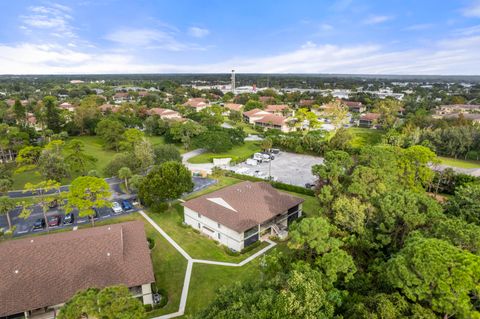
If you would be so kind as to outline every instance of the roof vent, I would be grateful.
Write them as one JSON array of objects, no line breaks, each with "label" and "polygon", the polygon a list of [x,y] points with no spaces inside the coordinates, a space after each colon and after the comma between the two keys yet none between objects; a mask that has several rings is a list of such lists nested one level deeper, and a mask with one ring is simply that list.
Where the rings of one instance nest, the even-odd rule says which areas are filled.
[{"label": "roof vent", "polygon": [[207,200],[208,200],[223,207],[235,212],[237,212],[237,210],[236,210],[222,198],[207,198]]},{"label": "roof vent", "polygon": [[111,255],[110,252],[107,252],[107,256],[109,257]]},{"label": "roof vent", "polygon": [[19,270],[16,270],[14,271],[16,275],[17,274],[19,273]]}]

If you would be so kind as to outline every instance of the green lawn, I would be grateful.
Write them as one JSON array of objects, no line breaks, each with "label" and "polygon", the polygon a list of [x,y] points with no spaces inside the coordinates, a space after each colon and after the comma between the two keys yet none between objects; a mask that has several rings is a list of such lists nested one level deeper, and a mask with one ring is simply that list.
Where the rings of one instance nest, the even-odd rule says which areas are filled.
[{"label": "green lawn", "polygon": [[359,148],[368,145],[375,145],[381,143],[383,132],[384,131],[365,128],[356,127],[352,127],[347,130],[352,134],[353,138],[351,144],[355,148]]},{"label": "green lawn", "polygon": [[209,163],[213,162],[213,158],[224,158],[231,157],[235,161],[239,159],[245,159],[249,157],[255,153],[261,150],[258,142],[245,142],[243,145],[237,146],[233,148],[229,151],[222,153],[209,153],[211,152],[201,154],[190,159],[189,158],[189,162],[194,164],[205,163]]},{"label": "green lawn", "polygon": [[191,227],[182,226],[183,218],[183,207],[179,204],[174,204],[171,208],[165,211],[157,213],[153,213],[149,212],[149,216],[170,236],[194,259],[203,259],[236,263],[241,261],[261,249],[267,246],[267,243],[263,243],[253,250],[238,256],[234,256],[227,254],[224,247],[212,239],[209,238],[194,231]]},{"label": "green lawn", "polygon": [[[112,159],[116,153],[114,150],[108,150],[103,147],[103,141],[98,136],[75,136],[70,139],[77,139],[83,142],[86,153],[96,158],[97,160],[92,168],[98,172],[103,177],[111,177],[109,176],[104,176],[104,169]],[[13,184],[12,189],[17,190],[23,189],[25,184],[29,182],[36,184],[42,181],[42,178],[37,171],[31,171],[15,174],[14,173],[13,179],[14,183]],[[152,136],[146,138],[154,145],[161,145],[165,144],[165,140],[163,136]],[[60,184],[64,185],[69,184],[76,176],[71,176],[73,177],[63,179]],[[182,148],[177,146],[182,154],[186,151]]]},{"label": "green lawn", "polygon": [[261,257],[260,257],[242,267],[230,267],[201,264],[194,264],[192,274],[187,302],[185,315],[191,315],[196,314],[207,307],[214,299],[217,291],[220,287],[232,285],[236,282],[243,282],[250,279],[260,279],[261,274],[259,264]]},{"label": "green lawn", "polygon": [[443,165],[447,165],[459,168],[464,168],[468,169],[475,168],[480,168],[480,161],[466,160],[457,159],[445,157],[440,157],[441,156],[438,157]]}]

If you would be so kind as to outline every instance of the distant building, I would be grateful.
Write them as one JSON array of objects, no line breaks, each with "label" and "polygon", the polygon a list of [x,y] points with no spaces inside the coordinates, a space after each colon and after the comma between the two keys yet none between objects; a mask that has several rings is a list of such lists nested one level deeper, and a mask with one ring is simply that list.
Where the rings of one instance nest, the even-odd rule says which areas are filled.
[{"label": "distant building", "polygon": [[368,113],[361,115],[361,116],[359,120],[359,126],[363,127],[367,127],[369,128],[374,126],[377,122],[380,117],[380,114],[376,113]]},{"label": "distant building", "polygon": [[276,190],[270,184],[263,182],[253,182],[245,181],[213,192],[188,201],[184,203],[184,222],[190,226],[235,251],[240,251],[244,248],[259,240],[262,234],[273,235],[284,237],[288,234],[287,230],[291,223],[302,215],[302,207],[303,199]]},{"label": "distant building", "polygon": [[118,104],[126,102],[131,100],[131,95],[130,97],[129,93],[123,92],[117,92],[119,93],[115,93],[113,97],[114,102]]},{"label": "distant building", "polygon": [[241,112],[244,106],[243,104],[229,103],[225,103],[224,108],[228,110],[228,111],[232,111]]},{"label": "distant building", "polygon": [[110,111],[114,113],[119,111],[120,109],[121,108],[117,105],[113,105],[108,103],[107,104],[103,104],[99,106],[100,111],[103,113]]},{"label": "distant building", "polygon": [[438,115],[442,115],[454,113],[471,113],[480,112],[480,105],[462,104],[454,104],[452,105],[441,105],[436,108],[435,113]]},{"label": "distant building", "polygon": [[303,99],[299,101],[299,106],[302,107],[308,107],[312,106],[315,102],[315,100],[311,99]]},{"label": "distant building", "polygon": [[86,83],[82,80],[73,80],[69,81],[71,84],[79,84]]},{"label": "distant building", "polygon": [[67,102],[64,102],[59,105],[59,108],[70,111],[71,112],[72,112],[76,109],[75,108],[72,104]]},{"label": "distant building", "polygon": [[259,101],[265,104],[271,103],[276,101],[275,100],[274,97],[268,96],[260,96],[259,99]]},{"label": "distant building", "polygon": [[281,115],[288,110],[289,110],[289,106],[284,104],[277,104],[273,105],[268,105],[265,107],[265,111],[274,114]]},{"label": "distant building", "polygon": [[363,105],[362,102],[351,101],[347,101],[343,100],[342,103],[346,105],[348,108],[350,112],[358,113],[362,113],[366,111],[366,106]]},{"label": "distant building", "polygon": [[289,132],[290,128],[288,125],[286,118],[281,115],[277,115],[263,110],[258,109],[254,109],[243,113],[243,117],[245,121],[256,126],[263,127],[267,129],[277,129],[283,132]]},{"label": "distant building", "polygon": [[147,114],[150,115],[158,115],[161,119],[168,120],[178,120],[182,119],[182,116],[176,111],[170,109],[158,108],[153,108],[148,110],[147,109]]},{"label": "distant building", "polygon": [[116,285],[126,285],[133,295],[147,304],[153,304],[151,284],[155,281],[153,268],[143,222],[135,221],[98,227],[12,240],[0,244],[0,271],[2,278],[0,288],[0,318],[38,318],[47,319],[54,318],[56,311],[78,291],[92,287],[99,288]]},{"label": "distant building", "polygon": [[197,112],[202,110],[209,106],[209,103],[207,99],[203,98],[189,98],[185,104],[184,105],[184,106],[195,109]]},{"label": "distant building", "polygon": [[440,119],[458,119],[461,115],[464,119],[468,120],[472,120],[471,121],[476,124],[480,124],[480,113],[450,113],[452,114],[448,114],[437,116],[439,115],[435,116],[435,118]]}]

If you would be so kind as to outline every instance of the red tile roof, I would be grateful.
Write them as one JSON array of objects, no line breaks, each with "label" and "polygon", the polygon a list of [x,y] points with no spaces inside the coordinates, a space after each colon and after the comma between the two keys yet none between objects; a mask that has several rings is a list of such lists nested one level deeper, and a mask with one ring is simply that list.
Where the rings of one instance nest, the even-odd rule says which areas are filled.
[{"label": "red tile roof", "polygon": [[108,286],[122,284],[131,287],[154,282],[153,268],[144,229],[143,222],[139,221],[130,222],[28,238],[13,240],[0,244],[0,272],[1,276],[0,293],[0,317],[25,311],[63,303],[70,299],[77,291],[91,287],[102,288]]},{"label": "red tile roof", "polygon": [[238,112],[242,109],[243,105],[243,104],[230,103],[226,103],[224,107],[230,110],[236,111]]},{"label": "red tile roof", "polygon": [[[225,226],[238,232],[242,232],[256,225],[261,224],[297,205],[305,201],[301,198],[297,197],[278,191],[269,184],[265,182],[253,182],[245,181],[196,198],[188,201],[182,205]],[[209,199],[220,199],[228,204],[234,211]]]},{"label": "red tile roof", "polygon": [[290,106],[281,104],[282,105],[267,105],[265,109],[268,112],[280,112],[289,108],[289,107]]},{"label": "red tile roof", "polygon": [[349,107],[356,108],[362,107],[362,103],[361,102],[351,101],[343,101],[341,102]]},{"label": "red tile roof", "polygon": [[380,114],[376,113],[367,113],[363,115],[360,118],[361,120],[372,121],[376,120],[380,118]]},{"label": "red tile roof", "polygon": [[281,115],[269,114],[265,114],[267,115],[263,115],[260,119],[254,120],[255,123],[271,124],[278,125],[282,126],[281,125],[285,124],[286,119],[282,116]]},{"label": "red tile roof", "polygon": [[243,116],[244,115],[248,117],[250,117],[254,115],[259,112],[262,112],[263,110],[256,108],[245,112],[243,112]]},{"label": "red tile roof", "polygon": [[202,107],[206,105],[209,102],[204,98],[191,98],[183,105],[188,106],[194,108]]}]

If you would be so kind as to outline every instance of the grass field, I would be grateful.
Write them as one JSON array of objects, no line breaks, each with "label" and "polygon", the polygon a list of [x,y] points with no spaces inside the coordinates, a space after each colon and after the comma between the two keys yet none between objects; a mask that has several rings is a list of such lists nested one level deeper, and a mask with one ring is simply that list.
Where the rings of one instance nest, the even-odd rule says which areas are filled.
[{"label": "grass field", "polygon": [[471,169],[474,168],[480,168],[480,161],[466,160],[457,159],[445,157],[440,157],[441,156],[438,157],[443,165],[447,165],[459,168]]},{"label": "grass field", "polygon": [[245,142],[243,145],[237,146],[226,152],[222,153],[209,153],[211,152],[201,154],[190,159],[189,160],[190,163],[195,164],[205,163],[209,163],[213,162],[213,158],[223,158],[230,157],[234,160],[240,158],[247,158],[257,152],[261,150],[258,142]]},{"label": "grass field", "polygon": [[356,127],[352,127],[347,130],[352,134],[353,138],[351,142],[351,146],[355,148],[359,148],[368,145],[375,145],[380,143],[382,139],[383,131],[365,128]]},{"label": "grass field", "polygon": [[[114,150],[108,150],[103,147],[103,141],[98,136],[76,136],[71,139],[78,139],[84,143],[84,148],[86,153],[96,158],[97,160],[91,169],[95,170],[103,177],[111,177],[109,176],[104,176],[104,169],[116,153]],[[12,188],[16,190],[23,189],[25,184],[28,182],[36,184],[42,181],[42,178],[38,172],[34,170],[34,171],[25,172],[14,174],[13,178],[14,182]],[[154,145],[161,145],[165,144],[165,140],[163,136],[146,137]],[[75,176],[70,177],[72,178],[66,178],[61,181],[62,186],[63,185],[69,184]],[[180,152],[184,152],[183,148],[179,148]]]}]

